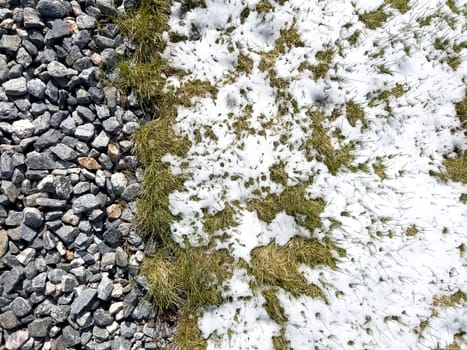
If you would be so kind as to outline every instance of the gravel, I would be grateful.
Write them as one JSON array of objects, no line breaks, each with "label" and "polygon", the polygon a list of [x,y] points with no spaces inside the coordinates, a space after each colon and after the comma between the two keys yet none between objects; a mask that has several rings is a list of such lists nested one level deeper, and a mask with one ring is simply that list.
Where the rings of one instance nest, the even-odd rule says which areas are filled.
[{"label": "gravel", "polygon": [[[66,0],[3,0],[0,11],[0,198],[0,347],[7,349],[154,349],[157,342],[159,349],[169,349],[174,326],[156,327],[151,306],[145,299],[150,289],[146,279],[138,274],[145,247],[144,242],[134,227],[136,203],[142,176],[137,159],[132,153],[131,135],[139,126],[143,114],[134,96],[126,98],[102,80],[104,75],[118,77],[117,60],[120,54],[132,55],[132,47],[106,18],[131,7],[134,1],[122,0],[118,11],[111,0],[70,1]],[[168,332],[150,331],[161,328],[173,330]]]}]

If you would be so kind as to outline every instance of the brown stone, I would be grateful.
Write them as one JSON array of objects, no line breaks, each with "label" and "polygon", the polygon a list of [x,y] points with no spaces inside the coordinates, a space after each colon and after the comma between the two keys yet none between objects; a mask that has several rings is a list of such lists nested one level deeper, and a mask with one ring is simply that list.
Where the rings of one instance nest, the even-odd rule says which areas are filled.
[{"label": "brown stone", "polygon": [[120,217],[122,212],[122,209],[120,205],[118,204],[113,204],[106,208],[106,212],[109,219],[116,219]]},{"label": "brown stone", "polygon": [[77,23],[75,21],[70,19],[66,19],[65,22],[66,25],[69,32],[74,33],[78,33],[79,31],[79,29]]},{"label": "brown stone", "polygon": [[109,143],[107,151],[107,154],[109,157],[113,162],[117,162],[120,157],[120,149],[118,145],[111,143]]},{"label": "brown stone", "polygon": [[94,158],[88,157],[79,157],[78,160],[79,164],[83,167],[89,170],[98,170],[102,168],[102,167]]},{"label": "brown stone", "polygon": [[66,260],[69,261],[73,260],[74,256],[74,255],[73,251],[67,250],[66,253]]}]

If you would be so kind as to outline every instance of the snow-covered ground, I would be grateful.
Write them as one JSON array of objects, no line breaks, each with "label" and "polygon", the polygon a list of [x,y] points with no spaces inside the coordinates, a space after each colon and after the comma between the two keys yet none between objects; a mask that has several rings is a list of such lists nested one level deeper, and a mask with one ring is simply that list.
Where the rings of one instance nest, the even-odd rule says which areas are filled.
[{"label": "snow-covered ground", "polygon": [[[229,237],[217,245],[229,248],[234,258],[249,261],[251,249],[275,241],[282,245],[295,235],[328,238],[346,251],[346,256],[338,259],[337,269],[301,267],[306,278],[324,291],[328,302],[307,297],[295,298],[283,290],[277,293],[288,319],[283,328],[292,349],[442,349],[453,343],[455,335],[467,331],[467,310],[465,302],[449,307],[433,303],[434,298],[467,291],[467,258],[459,248],[467,243],[467,205],[459,200],[467,186],[451,181],[445,183],[428,174],[431,169],[437,171],[446,155],[466,149],[467,141],[455,111],[455,104],[464,98],[467,67],[466,48],[453,49],[466,41],[466,0],[451,1],[461,11],[455,12],[441,0],[409,1],[410,9],[402,13],[380,0],[309,0],[269,1],[273,9],[258,14],[256,0],[206,0],[206,8],[196,8],[184,14],[178,2],[173,5],[170,23],[172,31],[199,39],[169,44],[164,55],[170,65],[191,72],[183,81],[171,76],[168,83],[178,87],[184,80],[198,79],[209,82],[218,88],[217,96],[193,99],[192,107],[179,107],[175,130],[192,141],[193,145],[186,160],[166,155],[174,173],[189,175],[184,191],[170,195],[171,210],[182,218],[172,225],[174,239],[182,244],[185,236],[194,246],[205,243],[210,239],[203,229],[203,209],[213,214],[230,204],[235,210],[235,219],[239,225],[223,229]],[[247,270],[237,269],[225,293],[232,301],[205,311],[199,319],[199,326],[211,349],[273,349],[272,337],[279,335],[281,326],[271,320],[263,307],[264,299],[250,290]],[[327,203],[321,217],[322,227],[313,233],[307,232],[283,212],[270,223],[263,222],[246,205],[250,199],[282,192],[285,186],[271,181],[269,168],[278,163],[285,164],[289,187],[313,179],[307,193],[310,198],[321,198]],[[352,147],[354,169],[342,166],[335,176],[311,149],[311,158],[304,146],[313,133],[309,113],[322,111],[326,130],[336,149]],[[270,68],[264,71],[260,69],[261,58],[274,49],[282,33],[292,28],[297,31],[302,45],[284,45],[285,50],[278,50]],[[380,28],[370,29],[359,19],[359,14],[380,8],[389,16]],[[318,77],[305,67],[318,65],[317,51],[331,49],[334,53],[325,76]],[[362,106],[365,122],[349,123],[345,110],[347,101]],[[252,60],[252,71],[239,71],[237,64],[239,54]],[[286,82],[279,90],[271,84],[271,69]],[[379,177],[372,168],[376,164],[382,165],[385,176]],[[455,69],[447,63],[455,55],[461,63]],[[381,93],[395,88],[400,91],[377,100]],[[285,113],[278,109],[295,100]],[[342,110],[341,115],[330,117],[334,109]],[[408,228],[415,228],[415,234],[407,234]]]}]

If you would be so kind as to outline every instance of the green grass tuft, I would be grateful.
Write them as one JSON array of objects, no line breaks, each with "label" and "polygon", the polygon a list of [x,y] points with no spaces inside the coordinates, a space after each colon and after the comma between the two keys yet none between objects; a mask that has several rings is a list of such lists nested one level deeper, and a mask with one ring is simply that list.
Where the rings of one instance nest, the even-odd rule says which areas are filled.
[{"label": "green grass tuft", "polygon": [[204,230],[210,234],[214,234],[215,232],[225,228],[234,226],[238,225],[234,218],[234,209],[230,205],[226,205],[224,209],[212,215],[205,214],[204,219]]},{"label": "green grass tuft", "polygon": [[356,123],[359,119],[361,121],[363,126],[366,127],[366,123],[365,116],[364,112],[360,105],[359,105],[352,101],[350,101],[346,103],[346,115],[347,119],[352,127],[356,127]]},{"label": "green grass tuft", "polygon": [[450,159],[446,159],[443,163],[446,169],[446,173],[445,176],[449,179],[458,182],[467,183],[467,156],[464,155],[457,158]]},{"label": "green grass tuft", "polygon": [[269,12],[274,8],[268,0],[260,0],[257,4],[255,8],[258,13],[265,13]]},{"label": "green grass tuft", "polygon": [[314,240],[295,237],[283,246],[279,246],[273,243],[263,247],[255,248],[251,253],[251,259],[250,272],[255,278],[257,284],[262,287],[279,287],[296,297],[304,295],[314,298],[321,298],[326,301],[325,295],[317,285],[309,284],[299,269],[300,264],[304,264],[313,267],[324,264],[335,267],[335,261],[332,255],[332,250],[328,247]]},{"label": "green grass tuft", "polygon": [[281,184],[284,186],[287,186],[288,178],[288,176],[285,170],[285,164],[281,162],[282,163],[273,164],[270,168],[270,178],[273,182]]},{"label": "green grass tuft", "polygon": [[280,332],[280,335],[272,337],[272,339],[273,345],[275,350],[289,350],[290,348],[290,343],[287,339],[285,335],[285,331],[283,327]]},{"label": "green grass tuft", "polygon": [[321,227],[320,215],[324,209],[325,203],[319,199],[316,200],[306,199],[305,195],[307,184],[302,184],[290,187],[286,187],[280,195],[272,194],[263,199],[254,199],[249,202],[247,206],[248,210],[257,212],[259,219],[267,222],[271,222],[279,212],[284,211],[288,215],[293,216],[298,224],[306,228],[311,232],[315,229]]},{"label": "green grass tuft", "polygon": [[386,0],[385,2],[390,6],[398,10],[403,14],[410,10],[409,1],[410,0]]},{"label": "green grass tuft", "polygon": [[288,319],[284,312],[284,310],[277,296],[277,289],[266,289],[262,291],[262,294],[265,299],[264,308],[268,314],[271,319],[275,321],[279,325],[281,325],[288,321]]},{"label": "green grass tuft", "polygon": [[384,6],[379,6],[376,10],[369,12],[363,13],[358,16],[360,21],[364,23],[369,29],[376,29],[382,26],[385,21],[389,18],[389,15],[384,12]]}]

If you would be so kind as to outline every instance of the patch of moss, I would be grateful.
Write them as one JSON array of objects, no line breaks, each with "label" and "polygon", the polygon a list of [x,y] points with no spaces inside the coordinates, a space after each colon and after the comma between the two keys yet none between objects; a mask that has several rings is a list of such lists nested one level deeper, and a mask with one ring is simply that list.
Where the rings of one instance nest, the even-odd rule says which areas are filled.
[{"label": "patch of moss", "polygon": [[308,283],[304,276],[299,270],[300,264],[305,264],[311,267],[323,264],[331,266],[335,266],[335,261],[329,248],[314,240],[295,237],[283,246],[279,246],[273,243],[263,247],[255,248],[251,253],[251,257],[250,272],[255,278],[257,285],[265,287],[279,287],[296,297],[303,295],[326,300],[325,296],[321,289],[315,285]]},{"label": "patch of moss", "polygon": [[237,58],[237,68],[236,66],[237,71],[247,73],[245,74],[250,74],[253,68],[253,60],[250,58],[242,54],[239,54]]},{"label": "patch of moss", "polygon": [[389,15],[385,13],[384,8],[384,6],[379,6],[376,10],[364,13],[358,15],[359,20],[365,24],[369,29],[376,29],[382,26],[382,25],[389,17]]},{"label": "patch of moss", "polygon": [[446,0],[446,4],[449,8],[454,14],[459,14],[459,9],[458,9],[454,0]]},{"label": "patch of moss", "polygon": [[163,51],[166,45],[162,36],[164,32],[170,29],[168,22],[170,14],[170,8],[171,4],[170,0],[141,0],[139,8],[122,15],[117,16],[114,20],[122,34],[132,39],[135,45],[136,49],[134,57],[138,62],[144,62],[153,61],[154,56]]},{"label": "patch of moss", "polygon": [[277,336],[273,336],[272,339],[273,345],[275,350],[289,350],[290,348],[290,343],[287,339],[285,335],[285,331],[284,328],[282,328],[279,335]]},{"label": "patch of moss", "polygon": [[313,151],[317,153],[319,161],[323,161],[328,168],[331,174],[335,175],[342,166],[348,166],[353,158],[351,154],[351,146],[345,146],[338,149],[334,148],[323,124],[324,116],[321,112],[314,111],[308,113],[312,119],[312,134],[305,146],[310,157]]},{"label": "patch of moss", "polygon": [[347,119],[352,127],[355,127],[357,121],[361,121],[362,125],[367,128],[367,124],[365,118],[365,114],[361,106],[356,103],[352,101],[350,101],[346,103],[346,115]]},{"label": "patch of moss", "polygon": [[467,128],[467,88],[465,91],[465,95],[463,100],[455,104],[456,115],[459,119],[463,128]]},{"label": "patch of moss", "polygon": [[463,203],[467,203],[467,193],[463,193],[459,198],[459,200]]},{"label": "patch of moss", "polygon": [[184,13],[188,12],[196,8],[206,8],[206,5],[205,0],[182,0],[181,11]]},{"label": "patch of moss", "polygon": [[226,205],[224,209],[212,215],[204,214],[204,230],[210,234],[214,234],[215,232],[225,228],[234,226],[238,225],[234,218],[234,210],[230,205]]},{"label": "patch of moss", "polygon": [[456,55],[452,56],[450,56],[447,61],[447,64],[454,70],[458,70],[456,69],[460,66],[461,62],[460,56]]},{"label": "patch of moss", "polygon": [[405,234],[406,232],[406,236],[412,237],[416,235],[419,231],[416,225],[413,225],[408,228],[407,227]]},{"label": "patch of moss", "polygon": [[385,3],[394,8],[398,10],[403,14],[407,12],[410,8],[409,4],[409,0],[385,0]]},{"label": "patch of moss", "polygon": [[442,163],[446,167],[446,172],[444,175],[450,180],[458,182],[467,183],[467,155],[464,155],[457,158],[447,159]]},{"label": "patch of moss", "polygon": [[387,176],[385,172],[385,166],[380,159],[377,162],[372,165],[374,171],[377,176],[382,180],[386,179],[387,177]]},{"label": "patch of moss", "polygon": [[449,40],[448,39],[444,39],[437,37],[439,38],[435,38],[434,43],[433,45],[435,49],[443,51],[446,51],[448,48],[449,44]]},{"label": "patch of moss", "polygon": [[277,289],[271,289],[266,289],[262,291],[262,294],[265,299],[265,302],[263,306],[266,311],[271,319],[275,321],[279,325],[281,325],[288,321],[288,319],[284,312],[284,310],[277,296]]},{"label": "patch of moss", "polygon": [[467,295],[464,291],[459,290],[458,291],[450,295],[444,295],[434,296],[433,299],[433,306],[438,307],[440,306],[445,307],[454,307],[462,303],[463,302],[467,301]]},{"label": "patch of moss", "polygon": [[347,38],[347,40],[349,43],[349,44],[354,46],[357,42],[360,36],[361,32],[360,30],[356,30],[352,35]]},{"label": "patch of moss", "polygon": [[169,40],[174,43],[182,41],[184,41],[188,40],[188,37],[185,35],[175,32],[171,31],[170,33],[169,31]]},{"label": "patch of moss", "polygon": [[249,17],[250,13],[250,11],[249,7],[246,7],[241,11],[240,16],[240,20],[241,24],[244,24],[245,20]]},{"label": "patch of moss", "polygon": [[257,212],[259,219],[269,223],[273,220],[279,212],[284,211],[288,215],[293,216],[298,224],[306,228],[311,232],[315,229],[321,226],[320,215],[324,209],[325,204],[321,199],[314,200],[306,199],[305,196],[307,184],[302,184],[290,187],[286,187],[280,195],[270,194],[265,199],[254,199],[249,201],[247,206],[248,210]]},{"label": "patch of moss", "polygon": [[288,176],[285,170],[285,164],[281,162],[272,165],[269,170],[270,172],[270,178],[273,182],[281,184],[284,186],[287,186],[288,178]]},{"label": "patch of moss", "polygon": [[275,49],[278,53],[283,54],[286,52],[287,48],[290,49],[294,47],[303,47],[304,45],[303,41],[301,40],[300,35],[293,24],[289,29],[281,29],[279,38],[276,41],[275,45]]},{"label": "patch of moss", "polygon": [[265,13],[269,12],[274,8],[268,0],[260,0],[257,4],[255,8],[258,13]]},{"label": "patch of moss", "polygon": [[179,137],[172,128],[172,118],[167,116],[146,124],[133,134],[134,147],[145,170],[141,196],[137,200],[138,215],[137,220],[141,233],[165,244],[173,244],[171,237],[170,227],[170,223],[176,219],[169,209],[169,202],[168,197],[172,192],[183,189],[184,178],[172,174],[167,163],[162,162],[162,157],[169,153],[181,157],[185,156],[192,145],[187,139]]},{"label": "patch of moss", "polygon": [[217,97],[218,89],[214,86],[208,82],[199,80],[191,80],[186,82],[177,90],[178,102],[188,107],[191,105],[191,101],[190,101],[192,97],[206,97],[209,95],[214,99]]},{"label": "patch of moss", "polygon": [[177,334],[173,337],[173,342],[179,350],[205,350],[207,347],[207,342],[202,336],[197,323],[197,317],[190,313],[185,312],[179,317],[177,327]]}]

